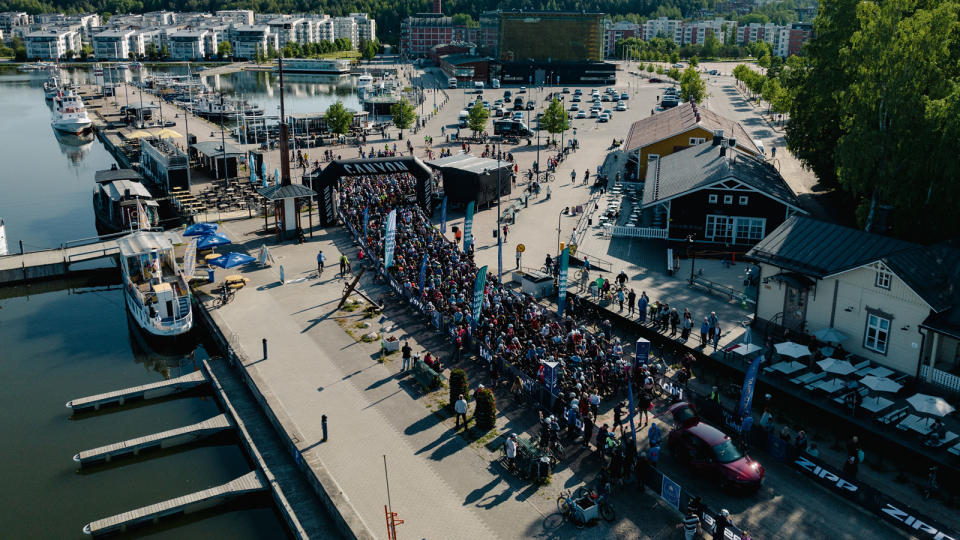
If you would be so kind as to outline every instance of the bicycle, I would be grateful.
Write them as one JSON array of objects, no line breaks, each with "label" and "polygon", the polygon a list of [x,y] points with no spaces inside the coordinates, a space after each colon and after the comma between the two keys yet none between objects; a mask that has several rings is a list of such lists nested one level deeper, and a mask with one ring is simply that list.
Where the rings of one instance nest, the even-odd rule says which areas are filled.
[{"label": "bicycle", "polygon": [[236,291],[230,287],[224,282],[220,288],[220,294],[214,299],[213,304],[215,308],[219,308],[228,303],[235,297]]},{"label": "bicycle", "polygon": [[595,489],[589,489],[585,486],[581,486],[577,490],[574,498],[578,500],[588,497],[598,505],[599,514],[606,522],[613,522],[616,518],[615,510],[609,500],[607,494],[600,495]]},{"label": "bicycle", "polygon": [[558,510],[565,520],[571,521],[577,529],[582,529],[586,524],[587,521],[583,511],[579,506],[569,490],[561,492],[557,500],[557,504]]}]

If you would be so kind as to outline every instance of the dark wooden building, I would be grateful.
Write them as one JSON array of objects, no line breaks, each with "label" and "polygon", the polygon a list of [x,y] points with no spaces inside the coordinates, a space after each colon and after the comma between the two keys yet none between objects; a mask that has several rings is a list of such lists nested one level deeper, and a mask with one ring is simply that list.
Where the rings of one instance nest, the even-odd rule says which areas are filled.
[{"label": "dark wooden building", "polygon": [[727,139],[717,137],[711,141],[654,159],[648,166],[641,205],[640,219],[644,228],[667,231],[655,236],[673,241],[687,241],[691,236],[695,243],[721,245],[724,249],[745,250],[754,245],[793,214],[806,214],[793,191],[772,165],[754,156],[730,147]]}]

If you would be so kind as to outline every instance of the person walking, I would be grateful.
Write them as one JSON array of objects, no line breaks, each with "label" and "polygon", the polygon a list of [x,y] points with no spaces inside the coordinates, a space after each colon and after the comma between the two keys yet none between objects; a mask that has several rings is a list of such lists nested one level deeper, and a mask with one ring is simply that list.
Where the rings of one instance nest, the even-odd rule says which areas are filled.
[{"label": "person walking", "polygon": [[455,402],[456,424],[455,429],[459,429],[461,417],[463,421],[463,426],[466,430],[468,422],[466,414],[468,409],[466,400],[464,398],[463,394],[460,394],[457,401]]},{"label": "person walking", "polygon": [[[339,261],[340,267],[340,273],[341,277],[345,277],[347,272],[350,268],[349,260],[345,254],[341,254]],[[350,272],[352,275],[352,270]]]},{"label": "person walking", "polygon": [[685,540],[694,540],[698,535],[702,534],[702,528],[700,520],[696,512],[693,508],[688,508],[686,513],[681,523],[676,527],[683,529]]},{"label": "person walking", "polygon": [[401,372],[405,371],[410,369],[411,359],[411,354],[412,350],[410,346],[409,347],[409,342],[405,342],[401,349],[402,355],[402,367]]},{"label": "person walking", "polygon": [[670,337],[672,337],[676,335],[678,325],[680,321],[680,317],[678,312],[676,308],[672,308],[669,315],[669,322],[671,330]]},{"label": "person walking", "polygon": [[716,351],[718,347],[719,342],[721,335],[721,330],[719,326],[716,326],[713,330],[713,350]]},{"label": "person walking", "polygon": [[503,231],[503,242],[506,243],[508,238],[509,229],[509,225],[504,225],[502,229]]},{"label": "person walking", "polygon": [[642,419],[641,427],[645,426],[649,421],[649,412],[652,402],[649,395],[646,391],[640,391],[638,395],[637,406],[639,413],[640,419]]},{"label": "person walking", "polygon": [[622,312],[623,310],[625,298],[624,289],[620,288],[617,293],[617,297],[619,304],[619,311]]},{"label": "person walking", "polygon": [[643,291],[638,302],[637,310],[640,323],[645,323],[647,314],[647,310],[649,302],[649,299],[645,291]]}]

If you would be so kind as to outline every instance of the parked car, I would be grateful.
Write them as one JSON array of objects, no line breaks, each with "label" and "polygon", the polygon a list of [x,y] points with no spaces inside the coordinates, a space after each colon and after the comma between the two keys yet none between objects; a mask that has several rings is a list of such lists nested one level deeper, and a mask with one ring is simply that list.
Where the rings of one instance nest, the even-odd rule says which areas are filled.
[{"label": "parked car", "polygon": [[576,113],[575,118],[580,119],[582,119],[587,118],[587,114],[585,111],[581,110],[580,110]]},{"label": "parked car", "polygon": [[649,81],[649,83],[661,83],[663,82],[662,79],[658,78],[650,78]]},{"label": "parked car", "polygon": [[513,113],[513,115],[512,119],[515,120],[522,121],[524,117],[523,113],[519,111]]},{"label": "parked car", "polygon": [[568,94],[570,93],[570,89],[566,87],[565,86],[562,90],[563,95],[564,94]]},{"label": "parked car", "polygon": [[528,100],[526,103],[526,110],[534,110],[535,108],[535,102],[532,100]]},{"label": "parked car", "polygon": [[620,100],[622,101],[629,100],[629,94],[625,92],[620,94]]},{"label": "parked car", "polygon": [[605,113],[601,114],[600,114],[597,120],[600,123],[604,123],[608,122],[610,118]]},{"label": "parked car", "polygon": [[612,99],[611,98],[609,94],[605,94],[600,97],[602,102],[608,102]]},{"label": "parked car", "polygon": [[502,107],[496,107],[493,112],[495,117],[500,117],[504,116],[505,112],[504,108]]},{"label": "parked car", "polygon": [[569,108],[570,111],[576,111],[580,110],[579,104],[575,103],[572,103]]},{"label": "parked car", "polygon": [[764,469],[762,465],[739,451],[731,438],[718,429],[703,422],[687,402],[679,402],[667,409],[674,419],[674,427],[668,434],[667,441],[671,456],[676,460],[687,465],[695,471],[719,483],[722,488],[727,489],[753,492],[759,489],[764,481]]},{"label": "parked car", "polygon": [[523,86],[522,85],[518,91],[518,93],[523,94],[527,92],[527,88]]},{"label": "parked car", "polygon": [[512,94],[510,90],[506,90],[504,93],[503,98],[506,101],[511,101],[512,97]]},{"label": "parked car", "polygon": [[679,69],[684,67],[684,64],[680,63],[676,63],[672,65],[674,66],[672,67],[677,68]]},{"label": "parked car", "polygon": [[581,89],[577,89],[574,91],[574,95],[579,96],[583,95],[582,94],[582,90]]},{"label": "parked car", "polygon": [[572,98],[572,102],[581,102],[581,97],[578,95],[574,95]]},{"label": "parked car", "polygon": [[597,118],[599,115],[599,109],[598,109],[592,108],[594,109],[591,109],[589,114],[590,118]]},{"label": "parked car", "polygon": [[622,102],[619,102],[615,110],[618,111],[627,111],[627,107],[625,102],[621,101]]}]

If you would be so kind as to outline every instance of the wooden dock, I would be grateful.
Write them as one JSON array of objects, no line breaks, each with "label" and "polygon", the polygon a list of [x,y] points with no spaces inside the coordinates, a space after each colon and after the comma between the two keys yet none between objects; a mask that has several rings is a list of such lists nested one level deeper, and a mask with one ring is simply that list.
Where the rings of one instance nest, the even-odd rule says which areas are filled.
[{"label": "wooden dock", "polygon": [[116,240],[112,239],[104,241],[78,246],[62,247],[40,251],[0,256],[0,284],[52,278],[64,275],[71,271],[71,267],[78,264],[105,258],[118,256],[119,252]]},{"label": "wooden dock", "polygon": [[225,484],[133,510],[95,521],[88,524],[83,528],[83,533],[94,536],[126,531],[129,527],[149,522],[155,522],[163,517],[180,513],[187,513],[218,505],[232,498],[247,494],[267,490],[267,485],[259,471],[252,471],[245,475]]},{"label": "wooden dock", "polygon": [[71,408],[74,412],[89,409],[98,410],[102,405],[115,404],[121,405],[130,401],[152,399],[188,390],[201,385],[209,383],[209,379],[203,371],[199,370],[187,375],[164,381],[142,385],[72,400],[66,403],[66,407]]},{"label": "wooden dock", "polygon": [[233,423],[224,413],[217,416],[195,424],[140,437],[80,452],[73,457],[74,461],[84,465],[102,462],[108,462],[117,457],[127,455],[136,455],[145,450],[157,448],[168,448],[188,443],[233,428]]}]

